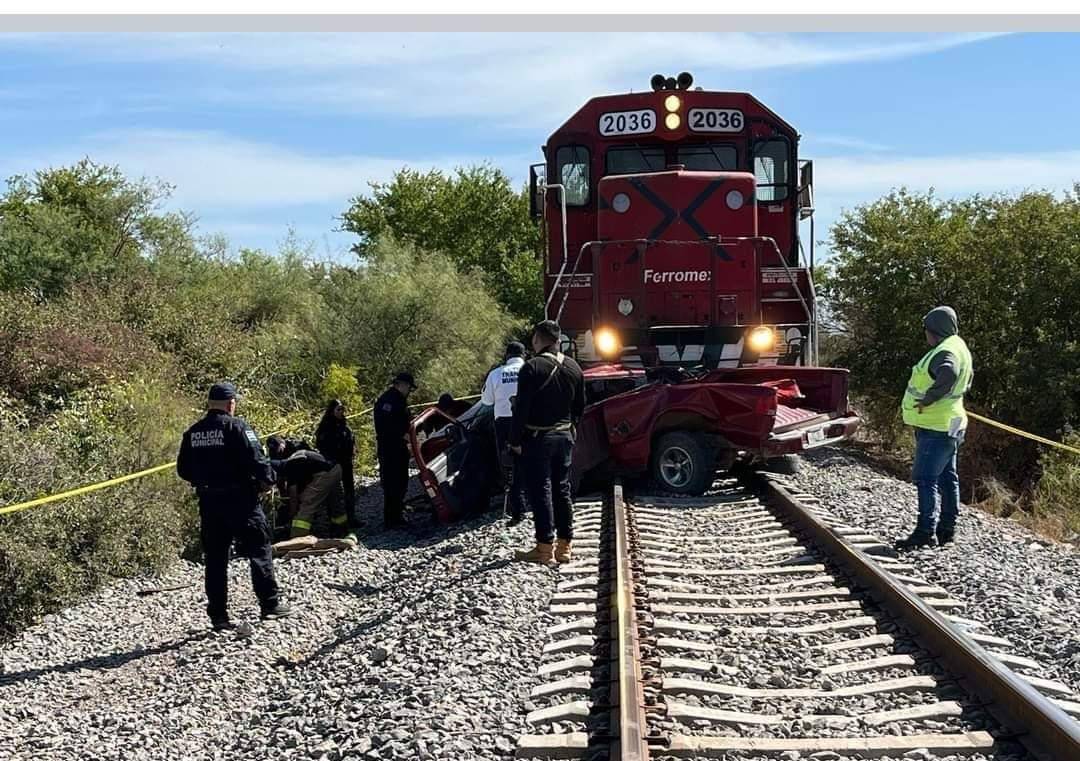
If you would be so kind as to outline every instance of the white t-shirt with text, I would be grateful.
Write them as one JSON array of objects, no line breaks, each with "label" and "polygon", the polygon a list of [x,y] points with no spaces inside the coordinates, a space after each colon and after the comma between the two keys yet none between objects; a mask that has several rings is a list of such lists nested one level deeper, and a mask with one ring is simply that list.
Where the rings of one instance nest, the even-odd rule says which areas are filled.
[{"label": "white t-shirt with text", "polygon": [[512,357],[504,364],[495,368],[488,374],[480,400],[482,404],[494,406],[494,414],[496,418],[508,418],[512,416],[512,411],[510,399],[517,394],[518,376],[519,372],[525,361],[522,357]]}]

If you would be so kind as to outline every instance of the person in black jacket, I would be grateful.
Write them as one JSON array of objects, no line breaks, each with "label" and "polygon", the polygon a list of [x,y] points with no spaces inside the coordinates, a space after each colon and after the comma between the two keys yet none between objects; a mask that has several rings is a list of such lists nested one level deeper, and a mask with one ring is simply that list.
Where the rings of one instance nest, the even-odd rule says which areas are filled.
[{"label": "person in black jacket", "polygon": [[202,541],[205,557],[205,587],[208,613],[214,630],[232,629],[227,603],[229,554],[234,539],[250,560],[252,582],[264,619],[282,618],[291,612],[288,606],[281,602],[273,571],[269,527],[258,496],[274,484],[275,475],[255,433],[244,420],[234,416],[237,396],[235,387],[229,383],[217,383],[209,390],[207,414],[184,433],[176,465],[178,476],[195,487],[199,502]]},{"label": "person in black jacket", "polygon": [[409,413],[407,398],[416,387],[413,375],[404,372],[397,375],[388,389],[376,401],[373,412],[379,465],[380,482],[384,493],[384,524],[387,529],[404,526],[404,501],[408,486],[408,467],[410,458],[407,442],[411,417]]},{"label": "person in black jacket", "polygon": [[[510,450],[520,457],[530,506],[534,514],[536,546],[528,552],[516,552],[516,559],[550,565],[553,561],[570,562],[573,524],[570,472],[576,426],[584,413],[585,389],[583,372],[575,361],[557,350],[562,331],[555,321],[545,320],[534,326],[532,344],[535,355],[520,367],[509,437]],[[554,549],[552,543],[557,537],[558,541]]]},{"label": "person in black jacket", "polygon": [[346,406],[339,400],[335,399],[330,401],[316,430],[315,436],[317,449],[324,457],[340,466],[346,513],[349,521],[350,528],[354,529],[359,528],[359,521],[356,514],[356,501],[354,475],[355,437],[346,420]]}]

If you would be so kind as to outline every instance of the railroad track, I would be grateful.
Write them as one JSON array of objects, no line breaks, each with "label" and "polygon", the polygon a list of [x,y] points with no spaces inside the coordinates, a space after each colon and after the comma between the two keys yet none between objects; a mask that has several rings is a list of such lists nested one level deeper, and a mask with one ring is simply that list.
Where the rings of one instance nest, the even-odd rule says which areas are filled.
[{"label": "railroad track", "polygon": [[625,495],[617,484],[605,498],[578,503],[574,562],[559,568],[563,579],[550,607],[555,617],[527,719],[535,732],[519,737],[518,758],[654,759],[759,758],[1027,759],[1080,760],[1079,701],[1064,684],[1038,678],[1039,663],[1009,653],[1010,643],[963,616],[964,603],[919,577],[915,569],[875,538],[836,520],[813,496],[790,491],[776,478],[759,477],[750,485],[722,481],[708,497],[692,499]]}]

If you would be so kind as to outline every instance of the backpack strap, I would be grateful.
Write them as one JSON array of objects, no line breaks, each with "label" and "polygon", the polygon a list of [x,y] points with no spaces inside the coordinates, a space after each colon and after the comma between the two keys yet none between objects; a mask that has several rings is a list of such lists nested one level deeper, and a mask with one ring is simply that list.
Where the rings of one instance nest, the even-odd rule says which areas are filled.
[{"label": "backpack strap", "polygon": [[546,356],[550,358],[554,361],[554,365],[551,371],[542,384],[538,388],[536,393],[538,393],[546,388],[551,382],[563,364],[565,356],[561,351],[554,355],[549,352],[544,352],[539,356]]}]

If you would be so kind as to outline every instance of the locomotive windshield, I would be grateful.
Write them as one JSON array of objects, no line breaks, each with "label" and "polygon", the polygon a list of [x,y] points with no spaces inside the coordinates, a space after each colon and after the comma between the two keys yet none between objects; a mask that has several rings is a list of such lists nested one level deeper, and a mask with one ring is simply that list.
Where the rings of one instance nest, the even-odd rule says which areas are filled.
[{"label": "locomotive windshield", "polygon": [[[735,146],[729,143],[712,143],[710,144],[686,145],[675,148],[654,145],[642,146],[636,144],[610,147],[606,153],[605,175],[615,175],[663,171],[670,162],[683,165],[686,169],[694,171],[738,171],[738,152]],[[673,154],[669,162],[668,155],[669,150]]]}]

